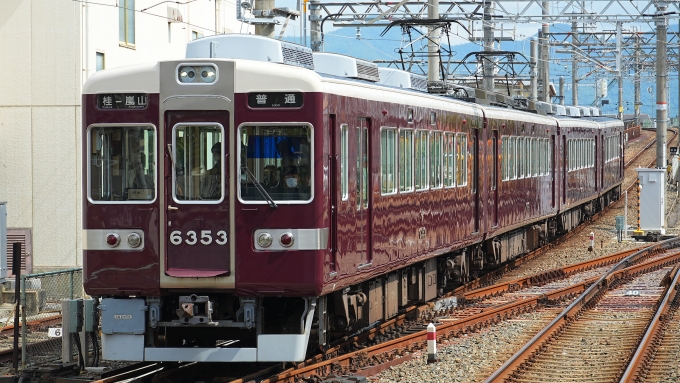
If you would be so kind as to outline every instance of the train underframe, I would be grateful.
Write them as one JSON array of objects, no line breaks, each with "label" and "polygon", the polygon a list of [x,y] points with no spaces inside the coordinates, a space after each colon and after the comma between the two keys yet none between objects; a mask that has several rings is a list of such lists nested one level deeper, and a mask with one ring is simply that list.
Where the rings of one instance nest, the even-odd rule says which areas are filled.
[{"label": "train underframe", "polygon": [[[617,186],[599,197],[562,213],[455,251],[426,260],[320,297],[279,297],[249,298],[237,297],[220,291],[178,294],[141,300],[148,314],[144,334],[144,354],[141,360],[241,361],[233,355],[211,358],[197,357],[198,350],[236,350],[256,350],[246,361],[302,361],[307,353],[327,349],[337,340],[396,315],[405,307],[429,301],[458,286],[474,279],[481,274],[540,247],[570,231],[619,198],[621,186]],[[266,355],[261,351],[265,344],[269,347],[280,346],[281,350]],[[296,344],[296,356],[292,357],[286,348]],[[195,350],[185,354],[178,352],[163,352],[157,350]],[[113,301],[123,301],[109,298],[102,301],[104,306]],[[106,315],[103,315],[103,331],[106,335]],[[113,351],[125,354],[124,347]]]}]

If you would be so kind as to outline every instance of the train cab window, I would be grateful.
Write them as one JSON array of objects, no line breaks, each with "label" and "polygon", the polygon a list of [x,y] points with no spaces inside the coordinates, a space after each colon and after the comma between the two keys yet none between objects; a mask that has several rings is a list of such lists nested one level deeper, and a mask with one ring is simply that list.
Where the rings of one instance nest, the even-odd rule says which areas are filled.
[{"label": "train cab window", "polygon": [[224,195],[225,176],[224,151],[223,139],[224,135],[224,128],[218,124],[195,125],[187,124],[178,124],[173,129],[172,155],[173,169],[173,199],[179,203],[215,203],[221,201]]},{"label": "train cab window", "polygon": [[396,151],[397,147],[396,136],[396,129],[392,128],[382,128],[380,134],[380,148],[381,170],[381,193],[384,195],[396,193],[396,180],[397,174]]},{"label": "train cab window", "polygon": [[416,190],[422,190],[427,189],[428,185],[428,132],[423,130],[417,130],[415,133],[415,186]]},{"label": "train cab window", "polygon": [[123,126],[94,126],[89,129],[88,148],[89,158],[88,169],[88,188],[90,201],[94,203],[150,203],[156,199],[156,132],[153,126],[138,126],[127,125]]},{"label": "train cab window", "polygon": [[340,128],[340,165],[341,193],[341,197],[343,201],[347,201],[349,197],[348,176],[348,124],[342,124]]},{"label": "train cab window", "polygon": [[413,130],[399,130],[399,186],[400,192],[409,192],[413,191]]},{"label": "train cab window", "polygon": [[457,141],[456,150],[457,157],[456,168],[456,174],[457,182],[456,182],[458,186],[463,186],[467,185],[467,174],[468,176],[467,161],[468,152],[467,147],[467,134],[463,133],[456,134],[456,143]]},{"label": "train cab window", "polygon": [[444,164],[443,168],[444,178],[444,187],[455,187],[455,143],[455,133],[445,133],[444,138]]},{"label": "train cab window", "polygon": [[442,172],[442,132],[432,132],[430,139],[430,184],[431,188],[435,189],[443,187]]},{"label": "train cab window", "polygon": [[244,125],[240,127],[238,135],[240,180],[238,191],[240,200],[245,203],[255,203],[264,204],[273,201],[284,203],[309,203],[313,197],[312,191],[314,183],[313,170],[313,133],[311,125],[303,124],[301,125],[275,125],[271,126],[257,125]]}]

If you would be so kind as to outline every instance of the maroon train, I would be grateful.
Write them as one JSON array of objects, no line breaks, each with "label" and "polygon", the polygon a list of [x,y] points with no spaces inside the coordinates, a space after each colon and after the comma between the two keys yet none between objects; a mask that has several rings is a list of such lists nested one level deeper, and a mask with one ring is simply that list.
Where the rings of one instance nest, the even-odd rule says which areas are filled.
[{"label": "maroon train", "polygon": [[[315,58],[307,48],[255,36],[229,35],[196,40],[188,45],[187,59],[102,71],[88,79],[83,92],[84,275],[86,293],[100,298],[105,359],[160,361],[302,361],[309,349],[325,348],[335,339],[398,313],[403,306],[434,299],[442,292],[537,247],[573,227],[619,197],[623,173],[622,122],[613,119],[552,116],[467,101],[417,90],[418,77],[403,73],[381,72],[374,65],[342,56],[322,54]],[[394,74],[409,80],[399,84],[385,80]]]}]

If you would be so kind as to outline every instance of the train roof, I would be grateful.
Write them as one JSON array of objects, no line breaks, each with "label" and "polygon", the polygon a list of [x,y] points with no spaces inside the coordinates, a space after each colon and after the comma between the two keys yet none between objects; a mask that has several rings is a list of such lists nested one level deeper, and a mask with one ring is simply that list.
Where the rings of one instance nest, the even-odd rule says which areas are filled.
[{"label": "train roof", "polygon": [[82,94],[111,93],[159,93],[160,90],[159,75],[160,62],[148,63],[98,71],[88,78],[83,87]]},{"label": "train roof", "polygon": [[594,121],[585,118],[565,116],[553,116],[557,121],[558,125],[562,128],[583,128],[598,129],[599,125]]},{"label": "train roof", "polygon": [[483,106],[484,113],[487,118],[505,120],[512,119],[512,120],[528,122],[536,124],[540,124],[556,126],[556,122],[554,118],[550,116],[545,116],[527,111],[509,108],[505,108],[492,106]]}]

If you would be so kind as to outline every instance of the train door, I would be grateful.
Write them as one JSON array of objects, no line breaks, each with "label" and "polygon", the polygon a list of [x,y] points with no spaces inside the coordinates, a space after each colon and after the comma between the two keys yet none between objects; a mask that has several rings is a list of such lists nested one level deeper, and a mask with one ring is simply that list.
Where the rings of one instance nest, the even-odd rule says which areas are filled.
[{"label": "train door", "polygon": [[550,140],[550,150],[551,155],[549,159],[550,163],[551,181],[551,187],[552,191],[551,196],[551,207],[554,208],[556,207],[557,190],[557,186],[556,184],[558,175],[557,173],[558,153],[556,145],[555,135],[551,135]]},{"label": "train door", "polygon": [[[491,218],[491,222],[493,227],[498,227],[498,177],[499,155],[499,146],[500,144],[498,136],[499,136],[498,130],[492,130],[492,156],[491,181],[490,190],[492,195]],[[494,126],[494,129],[497,129],[497,126]]]},{"label": "train door", "polygon": [[230,274],[230,258],[227,236],[230,230],[228,204],[227,171],[229,142],[228,137],[229,117],[227,112],[219,111],[182,112],[172,111],[166,113],[165,138],[166,163],[165,190],[167,203],[166,224],[168,234],[166,246],[166,274],[175,277],[208,277]]},{"label": "train door", "polygon": [[472,157],[472,175],[471,188],[474,195],[474,232],[476,233],[480,231],[481,207],[480,198],[482,185],[479,184],[479,158],[481,155],[479,141],[480,137],[479,130],[474,127],[471,131],[472,145],[471,144]]},{"label": "train door", "polygon": [[356,196],[355,196],[357,215],[356,228],[356,250],[358,254],[358,266],[367,265],[371,263],[371,241],[370,196],[369,191],[372,190],[370,183],[371,178],[370,173],[370,157],[368,151],[370,147],[369,140],[370,119],[366,118],[359,118],[355,129],[356,159]]}]

